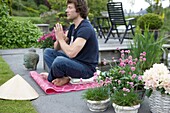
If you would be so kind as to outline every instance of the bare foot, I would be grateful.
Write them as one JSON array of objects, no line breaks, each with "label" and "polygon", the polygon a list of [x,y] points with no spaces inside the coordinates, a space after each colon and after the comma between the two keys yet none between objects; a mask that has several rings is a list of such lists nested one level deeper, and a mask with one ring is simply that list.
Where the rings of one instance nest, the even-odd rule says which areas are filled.
[{"label": "bare foot", "polygon": [[52,83],[56,86],[62,86],[68,83],[69,83],[70,79],[69,77],[65,77],[61,78],[57,78],[52,81]]},{"label": "bare foot", "polygon": [[47,72],[44,72],[40,73],[41,77],[46,80],[47,80],[48,76],[48,73]]}]

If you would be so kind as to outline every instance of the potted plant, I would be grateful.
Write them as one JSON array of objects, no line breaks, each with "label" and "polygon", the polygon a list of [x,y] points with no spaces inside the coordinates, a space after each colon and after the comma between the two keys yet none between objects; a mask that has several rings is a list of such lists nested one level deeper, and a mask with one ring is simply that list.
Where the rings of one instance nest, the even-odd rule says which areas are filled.
[{"label": "potted plant", "polygon": [[142,32],[147,28],[152,33],[153,31],[154,35],[155,40],[156,40],[158,36],[158,32],[159,30],[163,25],[163,19],[158,15],[153,13],[149,13],[147,14],[146,14],[138,18],[137,23],[137,24],[140,28],[141,30],[142,28]]},{"label": "potted plant", "polygon": [[147,91],[147,95],[149,98],[149,102],[150,110],[154,113],[169,113],[170,109],[169,105],[170,103],[170,95],[169,97],[170,91],[170,73],[167,67],[163,64],[157,64],[155,63],[152,67],[144,72],[143,79],[145,83],[145,88]]},{"label": "potted plant", "polygon": [[84,92],[82,96],[84,100],[85,100],[90,111],[97,112],[105,111],[108,107],[110,103],[110,98],[107,86],[100,86],[102,87],[97,87],[88,89]]},{"label": "potted plant", "polygon": [[134,90],[126,91],[121,90],[119,91],[115,91],[112,96],[111,99],[112,97],[112,106],[113,106],[116,113],[128,113],[126,112],[131,113],[138,113],[138,110],[140,107],[141,100],[138,98],[138,94],[133,91]]},{"label": "potted plant", "polygon": [[136,31],[136,33],[134,37],[133,38],[133,43],[131,43],[131,55],[136,58],[139,58],[141,53],[141,52],[146,51],[144,52],[149,53],[144,57],[149,60],[147,60],[144,62],[142,67],[141,67],[144,72],[145,70],[150,68],[154,63],[160,63],[161,61],[161,59],[163,55],[163,51],[164,51],[163,47],[162,47],[165,41],[162,35],[161,34],[157,40],[154,39],[154,34],[149,32],[149,29],[145,29],[143,35],[141,32],[139,28],[137,28]]},{"label": "potted plant", "polygon": [[[118,113],[123,113],[128,111],[130,113],[137,113],[138,110],[140,106],[140,101],[141,103],[144,96],[145,91],[143,85],[144,84],[142,78],[143,71],[142,68],[143,64],[146,60],[145,55],[146,57],[146,52],[143,52],[141,53],[139,58],[133,58],[130,54],[130,50],[121,50],[120,53],[121,53],[121,57],[118,62],[113,58],[113,63],[109,61],[105,60],[103,61],[106,65],[108,61],[111,67],[108,71],[102,72],[100,72],[99,78],[104,81],[106,81],[106,79],[110,78],[111,83],[109,85],[108,83],[109,90],[110,89],[112,104],[115,109],[115,112]],[[144,91],[143,92],[141,96],[143,97],[139,97],[139,93],[136,91],[140,90]],[[132,111],[132,108],[136,108],[134,109]],[[124,109],[119,109],[119,108],[123,108]],[[130,109],[126,109],[129,108],[130,106]]]}]

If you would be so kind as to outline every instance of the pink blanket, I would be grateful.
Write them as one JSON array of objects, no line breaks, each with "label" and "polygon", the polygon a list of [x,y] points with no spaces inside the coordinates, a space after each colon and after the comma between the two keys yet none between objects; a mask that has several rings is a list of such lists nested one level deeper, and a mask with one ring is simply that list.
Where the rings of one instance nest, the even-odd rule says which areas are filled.
[{"label": "pink blanket", "polygon": [[30,75],[35,81],[43,90],[46,94],[53,94],[67,92],[75,91],[84,90],[90,88],[96,87],[98,84],[94,82],[90,83],[80,84],[73,84],[69,83],[63,86],[58,87],[49,82],[41,77],[42,76],[35,71],[30,71]]}]

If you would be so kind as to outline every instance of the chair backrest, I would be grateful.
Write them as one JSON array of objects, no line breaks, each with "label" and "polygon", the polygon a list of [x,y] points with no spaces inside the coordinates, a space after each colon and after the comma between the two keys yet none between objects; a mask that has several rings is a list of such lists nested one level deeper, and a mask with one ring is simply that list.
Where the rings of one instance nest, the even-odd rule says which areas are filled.
[{"label": "chair backrest", "polygon": [[113,24],[116,25],[126,25],[126,23],[123,10],[122,2],[108,2],[107,5],[108,12],[110,20],[112,24],[113,26]]}]

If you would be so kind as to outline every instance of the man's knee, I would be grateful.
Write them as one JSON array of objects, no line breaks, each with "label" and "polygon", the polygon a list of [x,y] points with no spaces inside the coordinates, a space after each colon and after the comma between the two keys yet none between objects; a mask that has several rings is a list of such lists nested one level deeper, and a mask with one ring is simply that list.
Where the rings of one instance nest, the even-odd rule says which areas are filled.
[{"label": "man's knee", "polygon": [[55,66],[59,67],[66,66],[67,63],[68,65],[68,58],[67,58],[63,56],[59,56],[57,57],[56,57],[52,65]]},{"label": "man's knee", "polygon": [[43,51],[44,55],[48,55],[52,50],[51,48],[45,48],[44,53]]}]

